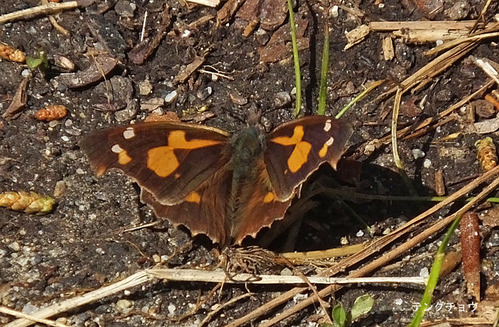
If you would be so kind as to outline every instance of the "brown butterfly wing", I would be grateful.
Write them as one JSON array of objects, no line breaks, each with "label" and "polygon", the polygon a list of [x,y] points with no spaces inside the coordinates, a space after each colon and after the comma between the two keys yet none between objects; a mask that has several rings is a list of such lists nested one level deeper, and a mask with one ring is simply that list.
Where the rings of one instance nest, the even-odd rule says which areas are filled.
[{"label": "brown butterfly wing", "polygon": [[292,198],[284,201],[279,201],[273,188],[263,162],[260,162],[256,167],[259,177],[248,191],[251,192],[247,205],[240,211],[236,221],[234,221],[231,230],[231,235],[235,244],[240,244],[247,236],[256,237],[257,233],[264,227],[270,227],[275,220],[282,219],[291,203]]},{"label": "brown butterfly wing", "polygon": [[158,218],[166,218],[175,225],[184,225],[189,229],[192,235],[205,234],[215,243],[225,245],[228,240],[226,221],[227,196],[229,189],[231,178],[231,172],[227,167],[223,167],[187,196],[183,199],[184,201],[175,205],[164,205],[157,201],[153,194],[144,189],[141,192],[141,200],[151,206]]},{"label": "brown butterfly wing", "polygon": [[136,181],[147,192],[154,195],[155,200],[161,204],[172,205],[181,203],[190,194],[211,176],[228,162],[227,148],[228,136],[225,132],[214,128],[180,123],[158,122],[149,122],[101,130],[95,132],[80,142],[80,146],[87,155],[91,165],[99,177],[111,168],[116,168],[121,170]]},{"label": "brown butterfly wing", "polygon": [[309,116],[280,125],[269,134],[265,156],[265,164],[271,181],[278,199],[284,201],[291,199],[299,187],[322,163],[327,162],[334,168],[344,151],[346,143],[352,133],[352,128],[347,124],[326,116]]}]

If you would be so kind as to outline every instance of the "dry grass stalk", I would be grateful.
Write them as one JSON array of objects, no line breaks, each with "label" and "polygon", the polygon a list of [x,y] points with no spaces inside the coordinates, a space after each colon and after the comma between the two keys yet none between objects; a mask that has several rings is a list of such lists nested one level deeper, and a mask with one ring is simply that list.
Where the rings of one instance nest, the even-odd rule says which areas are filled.
[{"label": "dry grass stalk", "polygon": [[[475,20],[470,20],[466,21],[396,21],[374,22],[370,22],[368,25],[371,31],[377,31],[386,32],[400,30],[404,29],[409,30],[466,30],[467,32],[471,31],[475,23]],[[490,24],[485,27],[487,28],[493,25]]]},{"label": "dry grass stalk", "polygon": [[1,15],[0,18],[0,24],[5,24],[5,23],[20,19],[25,19],[40,15],[48,15],[55,14],[63,10],[73,9],[79,6],[77,1],[68,1],[70,2],[58,3],[49,3],[41,5],[36,7],[30,8],[7,14]]},{"label": "dry grass stalk", "polygon": [[[96,301],[109,296],[123,292],[125,290],[139,286],[157,279],[162,279],[176,281],[199,281],[203,282],[228,283],[274,284],[278,285],[287,284],[305,284],[301,276],[262,275],[244,274],[239,274],[227,279],[226,273],[222,271],[212,271],[189,269],[149,269],[134,274],[121,281],[112,284],[82,295],[52,305],[41,309],[31,315],[35,321],[25,319],[18,319],[4,326],[7,327],[26,327],[31,325],[36,321],[59,314]],[[339,283],[343,284],[362,283],[383,283],[398,284],[402,283],[419,284],[425,284],[425,278],[415,277],[401,278],[379,277],[359,278],[355,279],[349,278],[331,278],[318,276],[306,277],[310,283],[317,284],[324,284]]]}]

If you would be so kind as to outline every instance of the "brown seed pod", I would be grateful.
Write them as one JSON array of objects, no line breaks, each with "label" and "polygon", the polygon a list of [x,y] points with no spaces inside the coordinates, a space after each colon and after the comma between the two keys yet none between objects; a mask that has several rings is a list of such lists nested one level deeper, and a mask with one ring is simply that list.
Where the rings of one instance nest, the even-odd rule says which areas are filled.
[{"label": "brown seed pod", "polygon": [[33,192],[29,192],[21,191],[18,192],[10,191],[0,193],[0,206],[9,208],[9,209],[17,211],[21,211],[26,213],[30,213],[45,214],[51,212],[55,203],[54,199],[48,196],[41,195],[37,193]]},{"label": "brown seed pod", "polygon": [[8,45],[1,43],[0,44],[0,58],[3,59],[21,63],[25,62],[25,56],[23,52]]},{"label": "brown seed pod", "polygon": [[498,159],[496,152],[496,147],[491,137],[487,137],[480,140],[476,141],[475,146],[477,150],[477,157],[480,164],[485,171],[489,171],[497,165]]},{"label": "brown seed pod", "polygon": [[63,105],[49,105],[39,110],[35,113],[35,117],[39,120],[46,121],[50,121],[64,118],[67,114],[67,110],[65,106]]}]

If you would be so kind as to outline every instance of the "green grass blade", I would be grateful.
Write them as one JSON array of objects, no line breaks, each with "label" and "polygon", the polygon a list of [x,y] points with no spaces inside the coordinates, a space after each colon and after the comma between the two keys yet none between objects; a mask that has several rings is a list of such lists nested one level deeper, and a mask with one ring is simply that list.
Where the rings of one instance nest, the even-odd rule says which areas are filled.
[{"label": "green grass blade", "polygon": [[293,52],[294,66],[295,70],[296,88],[296,95],[294,116],[297,117],[300,115],[301,109],[301,76],[298,49],[296,33],[296,28],[293,11],[292,0],[287,0],[288,6],[289,15],[289,19],[291,27],[291,35]]},{"label": "green grass blade", "polygon": [[324,39],[322,59],[321,66],[321,76],[319,93],[318,108],[318,115],[325,115],[327,95],[327,83],[329,60],[329,27],[326,19],[324,27]]},{"label": "green grass blade", "polygon": [[412,327],[418,327],[422,321],[425,311],[430,305],[433,293],[435,289],[441,269],[442,264],[445,257],[445,251],[449,242],[450,238],[459,224],[461,216],[457,217],[448,229],[440,245],[434,260],[426,288],[419,307],[414,316],[413,320],[409,326]]}]

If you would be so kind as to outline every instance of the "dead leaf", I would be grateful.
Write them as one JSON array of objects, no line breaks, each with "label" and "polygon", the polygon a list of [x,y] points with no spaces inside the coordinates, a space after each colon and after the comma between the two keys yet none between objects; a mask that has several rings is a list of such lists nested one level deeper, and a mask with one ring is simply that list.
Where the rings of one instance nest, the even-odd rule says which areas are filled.
[{"label": "dead leaf", "polygon": [[9,106],[6,110],[2,117],[9,120],[16,119],[20,115],[22,111],[25,107],[27,102],[27,87],[29,83],[30,77],[28,76],[21,82],[14,96],[12,101]]},{"label": "dead leaf", "polygon": [[75,73],[67,74],[62,74],[59,78],[59,82],[63,84],[72,89],[84,87],[98,82],[104,79],[118,64],[118,60],[112,57],[105,55],[100,55],[95,57],[94,58],[92,64],[84,70],[79,71]]}]

